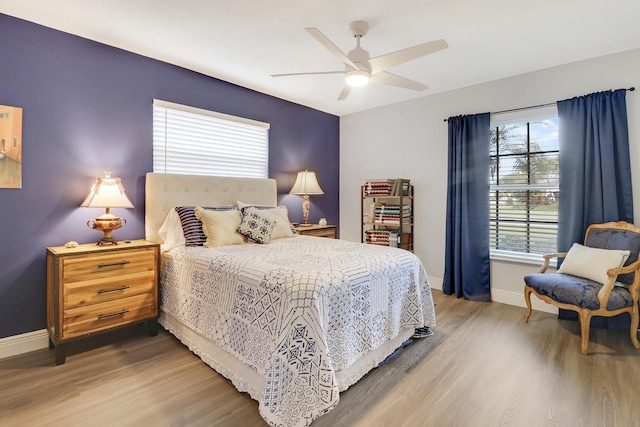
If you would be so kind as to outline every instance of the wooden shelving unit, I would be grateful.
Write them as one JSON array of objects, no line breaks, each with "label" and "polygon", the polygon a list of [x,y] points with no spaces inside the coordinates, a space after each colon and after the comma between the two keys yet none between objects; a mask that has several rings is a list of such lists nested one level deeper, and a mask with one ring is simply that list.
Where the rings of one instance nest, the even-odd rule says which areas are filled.
[{"label": "wooden shelving unit", "polygon": [[361,187],[361,241],[365,243],[396,247],[412,251],[414,250],[414,198],[413,185],[405,184],[404,188],[396,195],[370,194],[367,190],[371,187],[366,184]]}]

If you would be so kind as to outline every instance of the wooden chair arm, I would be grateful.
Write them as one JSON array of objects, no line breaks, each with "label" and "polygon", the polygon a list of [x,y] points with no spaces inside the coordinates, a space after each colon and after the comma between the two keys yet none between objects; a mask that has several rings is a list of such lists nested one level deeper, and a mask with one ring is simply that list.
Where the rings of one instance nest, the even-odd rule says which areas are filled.
[{"label": "wooden chair arm", "polygon": [[607,275],[610,276],[616,277],[619,275],[624,274],[631,273],[639,269],[640,267],[640,259],[635,262],[627,266],[616,268],[612,268],[607,271]]},{"label": "wooden chair arm", "polygon": [[544,263],[543,264],[538,271],[538,273],[545,273],[549,265],[551,259],[556,258],[562,258],[566,257],[567,253],[563,252],[564,253],[555,253],[547,254],[543,255],[544,259]]},{"label": "wooden chair arm", "polygon": [[606,307],[611,292],[616,282],[616,278],[620,275],[635,272],[637,273],[633,284],[629,287],[626,285],[633,294],[638,285],[640,272],[640,260],[636,260],[638,261],[623,267],[607,269],[607,274],[609,278],[606,284],[602,287],[598,293],[598,298],[601,307]]}]

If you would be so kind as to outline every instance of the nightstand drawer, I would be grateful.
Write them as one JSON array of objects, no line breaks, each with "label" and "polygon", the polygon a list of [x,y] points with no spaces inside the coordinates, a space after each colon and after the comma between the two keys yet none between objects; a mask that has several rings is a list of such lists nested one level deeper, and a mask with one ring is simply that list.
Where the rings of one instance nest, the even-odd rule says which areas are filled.
[{"label": "nightstand drawer", "polygon": [[112,277],[106,277],[67,283],[63,285],[63,304],[65,309],[91,304],[99,303],[116,299],[124,298],[135,295],[153,292],[155,288],[155,270],[149,270],[140,272]]},{"label": "nightstand drawer", "polygon": [[63,280],[81,280],[92,277],[107,277],[152,269],[155,269],[156,250],[152,248],[137,250],[124,250],[115,252],[99,254],[95,254],[89,257],[85,256],[69,256],[64,259]]},{"label": "nightstand drawer", "polygon": [[156,305],[156,301],[153,294],[149,293],[97,304],[94,304],[76,308],[69,309],[64,311],[64,317],[62,335],[61,339],[68,339],[73,337],[87,334],[149,318],[157,315]]}]

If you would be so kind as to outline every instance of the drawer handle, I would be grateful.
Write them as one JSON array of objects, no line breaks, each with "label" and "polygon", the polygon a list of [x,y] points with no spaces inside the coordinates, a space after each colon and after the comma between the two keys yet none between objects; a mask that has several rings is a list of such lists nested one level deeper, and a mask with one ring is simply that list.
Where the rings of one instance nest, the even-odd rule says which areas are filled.
[{"label": "drawer handle", "polygon": [[98,266],[99,268],[113,266],[124,265],[130,263],[130,261],[126,260],[124,260],[122,261],[110,263],[100,263]]},{"label": "drawer handle", "polygon": [[128,309],[124,309],[117,312],[106,314],[100,314],[98,317],[98,319],[103,319],[111,317],[116,316],[127,313],[129,311]]},{"label": "drawer handle", "polygon": [[122,286],[113,288],[105,289],[101,289],[97,292],[100,294],[111,292],[124,290],[129,289],[129,285],[126,285]]}]

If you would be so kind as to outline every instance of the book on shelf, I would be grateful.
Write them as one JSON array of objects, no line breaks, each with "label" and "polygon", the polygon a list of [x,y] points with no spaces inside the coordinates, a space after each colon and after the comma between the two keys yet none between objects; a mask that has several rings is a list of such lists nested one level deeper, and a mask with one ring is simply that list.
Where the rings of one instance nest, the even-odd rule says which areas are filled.
[{"label": "book on shelf", "polygon": [[364,193],[368,196],[388,196],[392,194],[393,188],[395,181],[394,179],[367,179],[365,182],[365,189]]},{"label": "book on shelf", "polygon": [[383,230],[372,230],[374,229],[365,231],[365,243],[372,244],[384,246],[390,246],[390,232]]},{"label": "book on shelf", "polygon": [[375,213],[381,213],[379,212],[398,214],[398,215],[402,212],[403,214],[410,212],[410,205],[393,205],[379,204],[375,204]]},{"label": "book on shelf", "polygon": [[398,225],[402,222],[410,222],[411,216],[411,209],[409,205],[389,205],[382,203],[380,204],[376,204],[373,213],[374,222],[377,224],[383,224]]},{"label": "book on shelf", "polygon": [[365,187],[364,194],[367,196],[401,196],[399,195],[408,196],[409,192],[410,179],[395,178],[397,179],[367,179],[365,182]]},{"label": "book on shelf", "polygon": [[[361,206],[364,226],[362,236],[362,241],[374,245],[398,247],[409,250],[413,250],[413,223],[414,217],[412,200],[402,200],[402,196],[412,198],[413,194],[413,188],[409,179],[397,178],[395,179],[367,179],[362,187],[363,200]],[[365,196],[369,200],[364,200]]]}]

